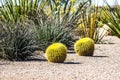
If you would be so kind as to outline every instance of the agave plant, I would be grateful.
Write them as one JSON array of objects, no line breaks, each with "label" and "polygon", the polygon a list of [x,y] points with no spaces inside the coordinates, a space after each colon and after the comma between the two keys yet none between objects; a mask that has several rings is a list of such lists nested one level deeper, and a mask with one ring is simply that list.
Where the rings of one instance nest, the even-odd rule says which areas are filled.
[{"label": "agave plant", "polygon": [[19,22],[19,20],[21,16],[25,18],[26,18],[26,17],[31,19],[33,17],[37,16],[39,9],[42,3],[42,0],[0,0],[0,2],[2,6],[1,5],[1,9],[0,12],[1,10],[1,15],[0,16],[2,20],[3,21],[7,22],[8,21],[12,21],[10,22],[16,23],[18,20]]},{"label": "agave plant", "polygon": [[[3,37],[2,38],[0,41],[0,57],[5,59],[12,60],[12,61],[15,60],[25,60],[30,56],[32,55],[32,48],[34,44],[34,40],[32,34],[33,36],[33,32],[30,26],[32,25],[30,24],[24,23],[20,22],[22,23],[17,23],[16,25],[11,23],[2,24],[2,26],[4,29],[4,31],[6,35]],[[15,27],[11,29],[12,26],[13,26]]]},{"label": "agave plant", "polygon": [[86,0],[88,1],[82,0],[83,1],[77,0],[48,0],[49,2],[49,7],[46,8],[49,9],[50,7],[49,14],[47,15],[52,16],[52,18],[56,20],[57,23],[63,26],[68,27],[75,27],[76,24],[77,26],[77,21],[78,21],[80,17],[81,19],[81,14],[80,13],[82,8],[89,5],[91,0]]},{"label": "agave plant", "polygon": [[120,38],[120,5],[117,0],[114,0],[115,5],[113,6],[110,5],[106,2],[108,1],[105,1],[107,5],[107,8],[103,7],[104,13],[105,18],[103,18],[103,21],[109,26],[110,30],[112,33],[113,34]]}]

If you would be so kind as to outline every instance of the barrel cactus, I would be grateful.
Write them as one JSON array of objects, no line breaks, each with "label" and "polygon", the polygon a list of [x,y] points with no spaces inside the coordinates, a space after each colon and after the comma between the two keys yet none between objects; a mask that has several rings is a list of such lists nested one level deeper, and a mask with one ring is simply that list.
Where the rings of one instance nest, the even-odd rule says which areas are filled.
[{"label": "barrel cactus", "polygon": [[52,45],[48,46],[47,50],[46,48],[45,56],[48,61],[48,62],[61,63],[65,61],[67,54],[67,48],[64,44],[60,43],[53,43]]},{"label": "barrel cactus", "polygon": [[83,38],[77,41],[76,42],[74,45],[74,49],[76,53],[80,56],[93,56],[95,43],[94,42],[91,38]]}]

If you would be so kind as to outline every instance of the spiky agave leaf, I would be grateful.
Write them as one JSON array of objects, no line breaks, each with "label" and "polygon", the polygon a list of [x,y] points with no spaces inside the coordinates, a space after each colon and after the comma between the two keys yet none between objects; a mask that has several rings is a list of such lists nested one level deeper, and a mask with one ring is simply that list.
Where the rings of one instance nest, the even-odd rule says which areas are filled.
[{"label": "spiky agave leaf", "polygon": [[110,6],[106,0],[105,0],[107,4],[107,8],[103,7],[105,18],[105,20],[103,17],[103,21],[105,21],[105,22],[109,27],[112,33],[118,37],[120,38],[120,5],[117,0],[114,0],[115,6]]},{"label": "spiky agave leaf", "polygon": [[0,17],[1,17],[3,21],[8,22],[9,21],[15,23],[17,23],[21,17],[21,16],[25,18],[28,17],[30,18],[36,16],[38,13],[40,6],[42,2],[42,0],[0,0],[1,6],[2,4],[1,9],[1,13]]}]

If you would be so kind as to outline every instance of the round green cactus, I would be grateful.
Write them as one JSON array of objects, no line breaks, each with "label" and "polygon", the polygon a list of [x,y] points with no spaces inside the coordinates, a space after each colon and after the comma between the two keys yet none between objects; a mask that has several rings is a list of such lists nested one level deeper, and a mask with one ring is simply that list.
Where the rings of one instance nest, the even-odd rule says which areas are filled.
[{"label": "round green cactus", "polygon": [[80,56],[93,56],[95,43],[94,42],[91,38],[83,38],[77,41],[76,42],[74,45],[74,49],[76,53]]},{"label": "round green cactus", "polygon": [[45,56],[48,61],[48,62],[61,63],[65,61],[67,54],[66,55],[67,51],[67,47],[61,43],[53,43],[53,44],[49,46],[46,50]]}]

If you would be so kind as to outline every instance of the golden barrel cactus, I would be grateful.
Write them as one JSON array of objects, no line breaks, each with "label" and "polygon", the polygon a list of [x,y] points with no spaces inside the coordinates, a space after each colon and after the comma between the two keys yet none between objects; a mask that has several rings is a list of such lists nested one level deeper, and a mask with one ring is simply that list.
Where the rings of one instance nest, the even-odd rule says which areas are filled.
[{"label": "golden barrel cactus", "polygon": [[93,56],[95,43],[94,42],[91,38],[83,38],[77,41],[76,42],[74,45],[74,49],[76,53],[80,56]]},{"label": "golden barrel cactus", "polygon": [[67,54],[67,47],[61,43],[53,43],[52,45],[48,46],[47,50],[46,48],[45,56],[49,63],[50,62],[57,63],[61,63],[65,61]]}]

